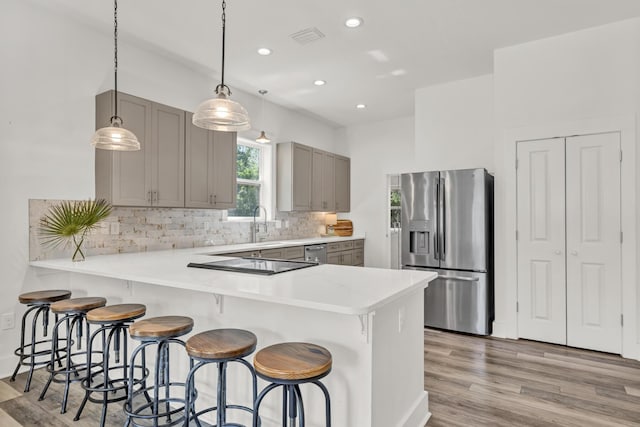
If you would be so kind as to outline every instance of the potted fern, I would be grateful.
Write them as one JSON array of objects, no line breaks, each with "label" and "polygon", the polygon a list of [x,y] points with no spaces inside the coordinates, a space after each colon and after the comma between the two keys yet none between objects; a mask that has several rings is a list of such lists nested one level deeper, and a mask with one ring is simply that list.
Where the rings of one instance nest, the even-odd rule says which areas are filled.
[{"label": "potted fern", "polygon": [[64,244],[65,247],[72,243],[74,248],[72,257],[72,261],[83,261],[85,256],[82,250],[82,244],[89,231],[95,228],[99,222],[110,215],[112,207],[108,202],[102,199],[96,200],[70,201],[63,201],[57,205],[51,207],[48,214],[43,217],[40,222],[40,237],[44,244],[54,248]]}]

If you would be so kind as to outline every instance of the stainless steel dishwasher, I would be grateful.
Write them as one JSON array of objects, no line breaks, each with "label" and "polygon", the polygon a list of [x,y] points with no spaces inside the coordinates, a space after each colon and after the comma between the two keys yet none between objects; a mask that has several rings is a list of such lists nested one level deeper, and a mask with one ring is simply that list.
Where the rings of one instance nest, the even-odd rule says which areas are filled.
[{"label": "stainless steel dishwasher", "polygon": [[325,244],[317,244],[315,245],[309,245],[304,247],[305,257],[305,261],[311,262],[315,262],[321,264],[327,263],[327,249]]}]

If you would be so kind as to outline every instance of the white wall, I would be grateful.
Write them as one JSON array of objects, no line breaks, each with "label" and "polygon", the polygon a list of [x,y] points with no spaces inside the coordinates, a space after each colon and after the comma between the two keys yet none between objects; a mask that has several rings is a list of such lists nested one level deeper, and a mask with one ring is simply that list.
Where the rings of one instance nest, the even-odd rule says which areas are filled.
[{"label": "white wall", "polygon": [[387,236],[387,210],[386,175],[418,171],[485,167],[491,172],[494,167],[493,144],[493,82],[491,74],[474,78],[420,89],[416,91],[415,106],[415,121],[412,117],[349,127],[345,130],[342,138],[346,143],[352,164],[351,177],[352,184],[351,211],[349,215],[358,231],[366,233],[365,265],[373,267],[389,267],[389,242]]},{"label": "white wall", "polygon": [[469,79],[418,89],[415,95],[415,150],[417,167],[421,170],[436,170],[478,168],[485,168],[491,172],[494,168],[493,143],[493,75],[485,75]]},{"label": "white wall", "polygon": [[[94,130],[94,95],[112,88],[112,38],[109,27],[100,32],[88,27],[81,21],[63,15],[53,8],[38,6],[23,0],[5,0],[0,18],[0,55],[3,65],[0,83],[0,195],[3,205],[0,215],[3,233],[0,243],[0,270],[3,276],[0,291],[0,314],[14,312],[19,316],[23,309],[17,302],[18,293],[29,289],[29,283],[25,281],[28,261],[28,199],[78,199],[94,197],[94,152],[89,142]],[[119,55],[119,87],[122,91],[188,110],[193,111],[200,102],[211,95],[216,81],[170,58],[126,43],[125,32],[121,32]],[[334,151],[334,129],[326,124],[267,102],[265,108],[269,121],[266,129],[280,141],[292,140]],[[12,352],[18,341],[18,328],[0,332],[0,377],[6,376],[15,362]],[[250,115],[260,124],[260,97],[234,90],[234,97],[248,109]]]},{"label": "white wall", "polygon": [[346,156],[351,157],[351,212],[340,216],[353,220],[354,232],[366,234],[365,255],[365,266],[370,267],[389,267],[389,246],[387,238],[387,197],[387,175],[414,170],[414,124],[413,117],[397,119],[349,127],[341,131],[338,139],[342,141]]},{"label": "white wall", "polygon": [[[539,129],[537,137],[563,136],[554,134],[568,128],[580,133],[577,123],[585,123],[593,128],[605,118],[620,116],[630,117],[632,134],[636,115],[640,108],[640,20],[634,19],[498,50],[495,54],[494,71],[496,140],[495,153],[496,177],[496,330],[500,335],[516,337],[516,322],[515,301],[516,297],[514,239],[515,221],[514,144],[507,135],[527,134],[535,135],[530,129]],[[622,216],[632,216],[630,229],[634,227],[635,209],[627,210]],[[636,259],[622,266],[626,271],[635,270]],[[632,320],[630,325],[625,314],[625,329],[637,327],[637,319]],[[635,316],[638,304],[633,299],[630,303]],[[632,184],[635,171],[631,171]],[[631,187],[631,194],[638,190]],[[636,140],[632,139],[631,148]]]}]

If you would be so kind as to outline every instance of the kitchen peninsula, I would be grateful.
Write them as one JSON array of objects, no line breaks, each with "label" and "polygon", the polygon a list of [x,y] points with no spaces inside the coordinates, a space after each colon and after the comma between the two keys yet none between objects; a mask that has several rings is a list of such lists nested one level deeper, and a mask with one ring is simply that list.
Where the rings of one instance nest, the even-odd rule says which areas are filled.
[{"label": "kitchen peninsula", "polygon": [[[31,262],[29,283],[41,289],[65,288],[72,290],[74,296],[105,296],[110,304],[133,302],[147,304],[147,316],[175,314],[191,316],[195,322],[194,333],[221,327],[245,328],[252,331],[258,336],[258,348],[282,341],[308,341],[327,347],[333,353],[333,371],[324,381],[331,394],[333,424],[337,426],[362,427],[423,427],[429,417],[428,396],[423,384],[423,289],[436,277],[435,273],[342,266],[325,264],[270,276],[187,268],[189,262],[201,263],[226,259],[210,253],[227,251],[224,247],[213,250],[201,248],[88,257],[83,263],[60,259]],[[312,389],[305,394],[308,427],[323,426],[322,400]],[[248,399],[248,389],[234,385],[230,399]],[[279,401],[266,402],[265,417],[275,419]],[[186,375],[188,364],[186,357],[174,373],[177,379]],[[204,387],[203,396],[212,393]]]}]

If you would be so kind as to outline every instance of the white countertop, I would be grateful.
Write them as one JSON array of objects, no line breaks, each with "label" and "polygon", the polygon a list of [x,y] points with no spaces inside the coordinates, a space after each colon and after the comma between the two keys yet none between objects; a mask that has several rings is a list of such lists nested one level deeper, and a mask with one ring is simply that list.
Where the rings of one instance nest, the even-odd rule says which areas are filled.
[{"label": "white countertop", "polygon": [[205,248],[195,248],[196,250],[201,249],[207,249],[203,252],[198,250],[199,253],[214,254],[230,253],[237,252],[280,248],[285,247],[311,245],[318,244],[338,242],[344,241],[365,239],[365,235],[354,235],[352,236],[342,237],[338,236],[309,238],[289,240],[267,241],[256,243],[247,243],[230,245],[203,247]]},{"label": "white countertop", "polygon": [[[250,299],[345,314],[366,314],[406,294],[425,287],[436,277],[436,273],[408,270],[396,270],[334,265],[325,264],[269,276],[211,270],[186,267],[189,262],[203,263],[227,258],[207,254],[290,246],[346,240],[340,237],[281,241],[281,245],[249,244],[111,255],[89,256],[84,262],[73,262],[68,259],[34,261],[29,264],[36,267],[105,277],[220,295]],[[348,239],[356,239],[364,237],[353,236]]]}]

